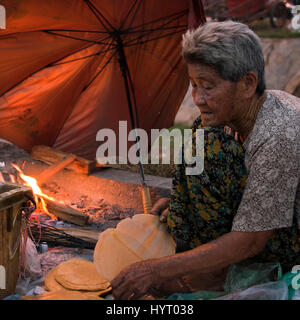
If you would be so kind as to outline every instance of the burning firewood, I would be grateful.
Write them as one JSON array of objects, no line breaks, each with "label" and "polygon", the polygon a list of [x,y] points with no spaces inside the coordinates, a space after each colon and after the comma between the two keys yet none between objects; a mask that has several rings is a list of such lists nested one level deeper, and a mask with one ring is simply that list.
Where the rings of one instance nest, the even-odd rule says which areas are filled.
[{"label": "burning firewood", "polygon": [[53,218],[57,217],[64,221],[70,222],[79,225],[83,225],[87,224],[88,220],[88,215],[87,215],[80,211],[70,207],[44,194],[38,185],[36,180],[32,177],[23,174],[22,170],[16,165],[13,165],[16,170],[18,171],[20,176],[25,183],[26,181],[26,185],[30,186],[32,189],[37,207],[41,208],[44,212]]},{"label": "burning firewood", "polygon": [[64,221],[74,223],[72,224],[81,225],[86,225],[88,221],[88,215],[87,215],[80,211],[68,206],[54,200],[49,199],[49,198],[42,195],[41,196],[45,202],[48,211],[53,215],[59,218]]}]

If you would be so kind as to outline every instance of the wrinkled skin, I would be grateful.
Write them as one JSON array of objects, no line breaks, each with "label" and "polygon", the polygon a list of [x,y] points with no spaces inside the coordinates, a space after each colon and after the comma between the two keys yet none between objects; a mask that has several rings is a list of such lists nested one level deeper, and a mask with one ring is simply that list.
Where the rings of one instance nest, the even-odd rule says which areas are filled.
[{"label": "wrinkled skin", "polygon": [[201,64],[188,64],[188,70],[192,88],[192,95],[195,105],[200,109],[203,126],[209,126],[218,127],[227,125],[239,133],[245,139],[252,129],[258,112],[261,106],[261,102],[256,94],[256,89],[258,81],[256,73],[251,71],[238,82],[234,83],[228,80],[224,80],[215,69],[209,66]]},{"label": "wrinkled skin", "polygon": [[186,293],[209,289],[215,291],[222,291],[224,280],[225,282],[227,267],[218,272],[204,274],[196,274],[192,276],[172,278],[166,280],[162,278],[152,269],[152,265],[155,265],[156,262],[154,258],[153,260],[148,260],[132,264],[121,271],[117,278],[114,279],[111,283],[113,291],[113,294],[116,298],[124,300],[135,300],[144,299],[149,295],[159,299],[170,295],[175,292],[179,292]]},{"label": "wrinkled skin", "polygon": [[[160,297],[167,296],[176,292],[193,292],[201,290],[209,290],[220,291],[226,276],[226,268],[230,265],[254,256],[262,250],[268,240],[272,235],[272,231],[262,231],[260,232],[231,232],[211,242],[188,251],[170,256],[157,259],[151,259],[135,263],[122,270],[116,278],[111,282],[113,294],[116,299],[129,300],[143,299],[147,295],[151,295],[155,297]],[[181,281],[187,277],[189,281]]]},{"label": "wrinkled skin", "polygon": [[200,108],[202,122],[204,126],[213,126],[217,127],[229,123],[235,119],[237,111],[235,107],[235,102],[238,89],[237,90],[237,85],[227,80],[223,80],[214,69],[208,66],[198,65],[188,65],[189,75],[191,80],[192,90],[192,95],[195,105]]},{"label": "wrinkled skin", "polygon": [[152,265],[150,260],[146,260],[141,262],[132,264],[121,271],[117,278],[114,279],[111,283],[113,290],[113,294],[115,297],[127,300],[133,299],[135,300],[144,298],[146,294],[157,295],[157,289],[160,284],[160,279],[156,276],[152,270],[151,265]]}]

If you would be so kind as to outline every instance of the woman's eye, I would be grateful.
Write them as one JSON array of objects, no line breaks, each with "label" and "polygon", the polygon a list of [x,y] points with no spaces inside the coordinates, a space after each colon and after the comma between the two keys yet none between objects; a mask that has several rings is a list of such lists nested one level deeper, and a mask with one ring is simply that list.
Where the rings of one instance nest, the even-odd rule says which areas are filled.
[{"label": "woman's eye", "polygon": [[213,88],[213,86],[209,83],[199,83],[199,84],[198,86],[195,82],[191,82],[191,84],[192,88],[196,89],[198,88],[202,88],[206,90],[209,90]]},{"label": "woman's eye", "polygon": [[202,85],[204,89],[208,90],[212,89],[212,86],[210,84],[206,83],[205,83]]}]

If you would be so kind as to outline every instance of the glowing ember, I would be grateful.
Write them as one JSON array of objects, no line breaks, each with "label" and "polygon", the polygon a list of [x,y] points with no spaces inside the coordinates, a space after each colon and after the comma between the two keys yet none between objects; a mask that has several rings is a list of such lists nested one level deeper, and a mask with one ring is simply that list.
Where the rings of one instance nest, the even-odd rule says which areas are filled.
[{"label": "glowing ember", "polygon": [[52,215],[48,210],[45,202],[43,198],[45,198],[49,200],[55,201],[55,199],[44,194],[38,185],[36,179],[32,177],[25,175],[22,171],[17,165],[13,164],[10,164],[18,171],[19,175],[25,183],[25,185],[31,187],[35,200],[38,209],[43,211],[53,219],[57,219],[56,216]]}]

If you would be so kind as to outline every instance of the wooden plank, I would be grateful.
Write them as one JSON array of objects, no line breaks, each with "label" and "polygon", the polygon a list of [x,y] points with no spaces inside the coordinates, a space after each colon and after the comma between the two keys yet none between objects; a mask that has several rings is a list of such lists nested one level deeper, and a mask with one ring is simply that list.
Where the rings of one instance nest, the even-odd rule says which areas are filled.
[{"label": "wooden plank", "polygon": [[57,173],[62,170],[67,166],[73,162],[76,158],[76,156],[74,155],[70,155],[65,158],[53,165],[52,165],[43,171],[36,179],[39,185],[40,184],[41,185],[51,177]]},{"label": "wooden plank", "polygon": [[96,161],[91,161],[77,156],[72,154],[63,152],[47,146],[40,145],[38,146],[34,146],[31,152],[31,157],[36,160],[42,161],[46,163],[51,165],[63,160],[65,158],[72,155],[76,157],[73,162],[72,162],[65,168],[74,171],[81,174],[89,175],[96,167]]},{"label": "wooden plank", "polygon": [[87,215],[80,211],[68,206],[64,205],[52,200],[42,197],[44,200],[46,204],[48,211],[52,214],[64,221],[73,223],[77,225],[86,225],[88,221],[88,215]]},{"label": "wooden plank", "polygon": [[3,210],[11,207],[20,203],[24,203],[29,199],[24,195],[31,195],[32,197],[32,192],[30,188],[28,187],[15,184],[10,184],[6,183],[8,184],[1,184],[0,187],[0,210]]}]

